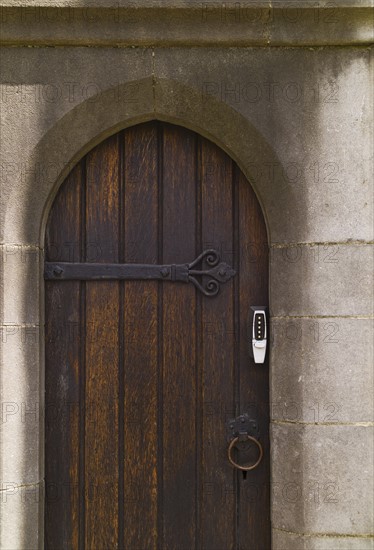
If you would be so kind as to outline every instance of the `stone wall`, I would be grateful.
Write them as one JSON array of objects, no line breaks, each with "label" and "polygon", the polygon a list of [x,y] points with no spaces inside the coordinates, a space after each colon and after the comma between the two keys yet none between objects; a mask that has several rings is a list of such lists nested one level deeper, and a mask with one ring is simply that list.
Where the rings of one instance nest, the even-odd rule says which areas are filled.
[{"label": "stone wall", "polygon": [[76,161],[95,145],[120,128],[155,118],[187,126],[217,143],[237,161],[257,193],[266,218],[270,245],[270,297],[272,324],[271,363],[272,521],[274,550],[367,550],[373,547],[372,529],[373,495],[372,267],[373,261],[372,169],[373,165],[371,44],[373,9],[370,2],[309,3],[283,2],[249,4],[208,2],[118,2],[62,0],[58,2],[2,0],[1,107],[1,208],[0,212],[1,274],[1,490],[0,547],[9,550],[43,547],[43,290],[42,268],[45,219],[58,187]]}]

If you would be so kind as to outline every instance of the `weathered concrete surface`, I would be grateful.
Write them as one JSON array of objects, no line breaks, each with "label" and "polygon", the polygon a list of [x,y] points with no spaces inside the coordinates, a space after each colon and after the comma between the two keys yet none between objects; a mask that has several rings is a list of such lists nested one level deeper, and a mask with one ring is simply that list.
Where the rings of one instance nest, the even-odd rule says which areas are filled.
[{"label": "weathered concrete surface", "polygon": [[374,6],[367,1],[331,3],[326,0],[316,3],[299,1],[290,3],[285,1],[227,2],[172,1],[160,2],[129,2],[122,0],[117,3],[97,1],[84,2],[64,1],[57,2],[33,1],[14,2],[10,0],[2,0],[2,41],[6,44],[61,45],[85,45],[106,46],[112,44],[123,46],[176,45],[234,45],[238,46],[259,45],[265,46],[316,45],[371,44],[373,39],[372,15]]},{"label": "weathered concrete surface", "polygon": [[40,351],[40,330],[38,326],[8,324],[0,327],[1,348],[0,355],[1,366],[0,373],[0,396],[2,407],[2,415],[0,427],[0,438],[2,448],[6,450],[1,457],[1,479],[23,485],[37,483],[42,477],[40,466],[40,436],[41,432],[40,427],[44,420],[43,393],[39,390],[43,385]]},{"label": "weathered concrete surface", "polygon": [[271,355],[272,359],[271,394],[271,410],[272,418],[279,421],[332,423],[373,422],[374,383],[373,378],[373,352],[372,345],[373,319],[358,319],[335,317],[333,318],[273,318],[271,325]]},{"label": "weathered concrete surface", "polygon": [[374,550],[374,539],[371,537],[347,537],[305,536],[284,532],[274,529],[272,539],[274,548],[281,550]]},{"label": "weathered concrete surface", "polygon": [[[134,7],[134,3],[129,0],[26,0],[1,0],[0,5],[12,7],[32,6],[57,7],[90,7],[103,8],[124,7],[122,8]],[[186,8],[184,7],[201,8],[201,0],[171,0],[139,0],[135,3],[138,8],[153,7],[151,8],[164,7],[170,9]],[[339,5],[331,5],[329,0],[322,0],[320,3],[321,8],[328,7],[336,8],[340,7],[351,8],[370,8],[372,4],[371,0],[340,0]],[[253,0],[247,8],[263,7],[274,8],[270,3],[265,0]],[[277,5],[280,8],[289,8],[290,4],[288,0],[278,0]],[[304,0],[296,0],[292,3],[294,7],[302,8],[306,6]],[[210,7],[217,10],[219,6],[213,3]]]},{"label": "weathered concrete surface", "polygon": [[270,267],[270,289],[271,311],[274,316],[292,315],[337,315],[350,316],[371,315],[373,311],[373,254],[374,250],[372,245],[355,244],[331,245],[327,244],[319,247],[300,246],[284,248],[275,248],[271,250]]},{"label": "weathered concrete surface", "polygon": [[[267,215],[272,242],[333,242],[373,239],[371,187],[372,137],[369,123],[372,101],[372,90],[369,76],[370,64],[370,51],[363,49],[255,49],[217,49],[156,49],[155,56],[156,91],[156,108],[158,112],[166,111],[178,118],[183,118],[212,124],[210,109],[210,96],[227,104],[249,121],[276,154],[276,158],[271,160],[259,152],[253,140],[246,142],[241,134],[241,128],[235,128],[238,143],[230,145],[237,153],[250,180],[258,192]],[[161,79],[168,79],[188,86],[192,90],[187,97],[179,93],[172,94],[169,85]]]},{"label": "weathered concrete surface", "polygon": [[0,494],[1,499],[0,504],[0,548],[7,550],[19,549],[22,550],[36,550],[43,547],[44,541],[43,531],[40,529],[41,521],[41,503],[44,497],[44,490],[43,485],[38,484],[34,485],[19,485],[11,481],[5,483]]},{"label": "weathered concrete surface", "polygon": [[367,535],[371,533],[372,527],[374,489],[372,475],[373,467],[373,427],[354,425],[307,425],[287,423],[272,424],[272,473],[273,495],[272,518],[274,528],[299,533]]},{"label": "weathered concrete surface", "polygon": [[[152,51],[129,49],[125,51],[115,49],[99,50],[73,49],[9,49],[2,52],[2,115],[1,125],[2,147],[2,201],[0,213],[1,225],[0,242],[40,244],[41,196],[45,203],[55,183],[62,181],[77,160],[99,141],[116,131],[116,126],[128,118],[137,120],[153,110],[152,69]],[[46,146],[38,150],[34,149],[56,122],[60,121],[59,133],[54,144],[47,136],[44,142]],[[79,114],[72,110],[80,105]],[[25,206],[29,209],[31,215],[26,215]]]},{"label": "weathered concrete surface", "polygon": [[[131,49],[10,49],[2,53],[4,118],[2,129],[4,159],[3,176],[8,233],[1,235],[5,242],[35,242],[35,227],[18,228],[20,216],[28,224],[33,222],[18,214],[25,203],[38,204],[38,195],[54,181],[73,158],[83,154],[84,146],[92,145],[101,126],[101,139],[117,128],[141,119],[156,117],[191,126],[219,143],[237,160],[257,191],[268,221],[270,237],[273,243],[362,241],[373,239],[370,174],[372,154],[369,118],[372,94],[368,77],[370,58],[366,49],[296,50],[237,49],[191,49],[155,50]],[[49,128],[60,145],[60,151],[35,148]],[[64,120],[71,130],[68,134]]]},{"label": "weathered concrete surface", "polygon": [[[366,48],[184,48],[5,48],[2,53],[2,144],[2,203],[0,207],[0,241],[3,245],[1,271],[3,279],[0,298],[3,332],[1,366],[4,377],[2,401],[26,403],[27,411],[43,401],[43,342],[17,338],[25,328],[33,332],[42,321],[42,257],[29,253],[43,247],[45,217],[58,187],[76,161],[101,140],[128,125],[156,118],[193,128],[225,149],[238,163],[252,184],[262,204],[272,245],[270,271],[271,312],[274,316],[274,343],[271,350],[273,434],[272,439],[274,492],[273,497],[274,550],[368,549],[369,539],[354,537],[368,533],[372,501],[369,481],[371,464],[369,426],[356,424],[370,421],[371,384],[369,339],[371,306],[370,286],[372,253],[367,242],[372,240],[371,180],[372,138],[369,121],[372,117],[371,58]],[[42,477],[40,427],[29,414],[24,421],[20,423],[12,408],[0,435],[11,451],[2,462],[3,471],[17,485],[35,483]],[[2,547],[12,549],[37,548],[37,521],[41,506],[9,499],[0,526]],[[291,340],[289,323],[301,331],[300,339]],[[291,341],[280,339],[277,330],[285,330]],[[331,425],[303,425],[296,422],[314,422]],[[299,537],[284,531],[317,535]],[[290,402],[299,406],[296,419]]]},{"label": "weathered concrete surface", "polygon": [[40,302],[39,285],[40,270],[43,263],[41,259],[41,252],[38,248],[19,245],[9,245],[0,245],[1,262],[0,265],[0,273],[2,276],[0,282],[0,295],[2,298],[2,312],[1,323],[8,325],[21,325],[38,323]]}]

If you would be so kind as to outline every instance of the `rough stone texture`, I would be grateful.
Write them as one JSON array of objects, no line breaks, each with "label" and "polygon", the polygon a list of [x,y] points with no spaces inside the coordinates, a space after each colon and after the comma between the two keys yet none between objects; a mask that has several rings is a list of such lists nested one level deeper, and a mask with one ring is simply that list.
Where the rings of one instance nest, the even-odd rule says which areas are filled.
[{"label": "rough stone texture", "polygon": [[374,538],[346,537],[327,537],[305,536],[287,533],[274,529],[273,532],[273,546],[278,550],[374,550]]},{"label": "rough stone texture", "polygon": [[1,326],[0,331],[1,345],[0,370],[0,385],[1,389],[0,398],[2,406],[2,417],[0,427],[0,447],[7,450],[1,457],[1,480],[10,481],[23,485],[38,482],[41,478],[39,449],[40,425],[43,420],[43,404],[41,400],[43,393],[41,389],[43,382],[41,376],[39,346],[39,327],[31,326]]},{"label": "rough stone texture", "polygon": [[[76,161],[105,137],[129,125],[155,118],[190,127],[220,145],[236,160],[253,185],[263,207],[271,243],[271,310],[282,330],[291,321],[301,328],[303,336],[291,344],[274,336],[272,400],[302,403],[300,421],[313,422],[309,415],[317,413],[319,422],[329,422],[325,415],[334,414],[339,422],[368,422],[370,396],[367,341],[370,322],[366,319],[318,319],[320,340],[312,343],[306,335],[313,319],[288,319],[287,315],[363,316],[371,314],[370,275],[372,252],[363,242],[373,239],[371,202],[372,118],[372,86],[370,78],[370,52],[364,48],[183,48],[5,48],[2,52],[2,127],[0,238],[3,243],[1,301],[3,321],[8,323],[2,343],[3,400],[38,401],[38,384],[42,385],[42,362],[36,344],[11,339],[22,332],[11,324],[40,323],[39,312],[41,273],[35,254],[25,254],[27,246],[14,247],[13,242],[42,246],[47,213],[57,189]],[[367,534],[370,529],[372,487],[369,482],[372,463],[369,453],[371,427],[350,425],[308,425],[275,423],[272,430],[274,550],[307,550],[368,549],[368,539],[349,537],[302,537],[278,531],[284,529],[300,533]],[[3,426],[2,439],[10,450],[1,466],[12,483],[23,484],[39,480],[38,426],[26,427],[34,421],[31,415],[17,423],[18,410]],[[0,546],[8,550],[36,548],[40,505],[23,500],[21,490],[8,498],[2,514]],[[219,26],[228,37],[234,26],[225,22],[203,32],[185,18],[184,26],[210,40]],[[269,28],[246,30],[248,40],[265,40],[268,45],[272,38]],[[338,343],[324,341],[329,332],[324,322],[339,323]],[[349,31],[345,35],[352,44],[363,39],[349,17]],[[274,419],[294,421],[291,408],[280,415],[273,410]],[[291,22],[283,31],[302,35],[303,27]],[[104,20],[95,24],[102,36],[109,31]],[[55,24],[45,27],[46,31],[59,40]],[[309,410],[309,400],[318,399],[319,410]],[[23,30],[37,33],[41,26],[28,24]],[[336,41],[335,26],[329,26],[329,40]],[[322,23],[313,40],[328,32]],[[146,40],[149,28],[139,32],[139,40]],[[338,412],[326,407],[330,402],[338,404]],[[170,25],[169,37],[178,31]],[[292,242],[295,247],[277,247]],[[16,23],[11,32],[22,30]],[[155,25],[161,41],[160,26]],[[364,345],[355,350],[358,341]],[[78,26],[75,39],[80,38]]]},{"label": "rough stone texture", "polygon": [[273,528],[299,533],[353,534],[366,535],[371,532],[373,512],[373,427],[339,425],[323,426],[292,424],[272,424],[272,467],[273,499],[272,512]]},{"label": "rough stone texture", "polygon": [[[217,48],[213,50],[205,49],[155,49],[156,106],[157,112],[168,112],[178,118],[185,118],[207,127],[216,125],[216,140],[228,130],[237,137],[229,142],[230,148],[241,161],[242,167],[257,190],[267,216],[271,242],[316,242],[373,239],[371,200],[371,160],[373,156],[370,126],[365,120],[371,110],[372,93],[368,75],[370,56],[368,49],[350,50],[339,48],[328,50],[298,49],[282,50],[247,48],[226,50]],[[214,123],[211,110],[211,97],[227,104],[246,119],[254,127],[253,136],[249,139],[234,119],[228,124],[224,121]],[[175,94],[163,79],[186,85],[191,90],[186,97],[175,86]],[[260,139],[276,154],[271,157],[260,148]]]},{"label": "rough stone texture", "polygon": [[[153,97],[151,73],[152,67],[151,51],[144,50],[92,49],[85,48],[45,49],[3,49],[1,56],[2,74],[2,116],[1,125],[2,147],[1,155],[2,163],[2,201],[0,213],[1,228],[0,241],[7,243],[25,243],[40,244],[40,224],[45,206],[76,161],[95,145],[117,130],[126,119],[141,121],[153,110]],[[59,138],[52,143],[47,133],[59,121]],[[79,104],[79,117],[75,110]]]},{"label": "rough stone texture", "polygon": [[[271,250],[270,265],[270,296],[271,312],[273,316],[312,315],[323,315],[327,316],[336,315],[372,315],[373,309],[373,245],[338,245],[334,244],[317,247],[299,246],[288,248],[275,248]],[[317,249],[322,249],[321,254],[316,256]]]},{"label": "rough stone texture", "polygon": [[374,420],[373,415],[374,390],[372,338],[373,328],[373,319],[325,318],[321,319],[276,318],[271,321],[271,411],[273,419],[283,421],[343,423],[348,422],[369,422]]},{"label": "rough stone texture", "polygon": [[[240,164],[254,186],[264,207],[272,243],[372,240],[371,188],[370,182],[372,150],[369,124],[372,94],[367,76],[370,62],[369,52],[365,49],[334,48],[330,50],[238,48],[224,49],[156,49],[152,58],[152,50],[134,49],[8,49],[2,53],[5,115],[2,130],[5,166],[2,179],[5,187],[7,237],[3,235],[3,242],[27,242],[35,232],[31,226],[19,227],[25,202],[37,213],[40,195],[52,182],[61,181],[61,173],[68,163],[82,155],[91,146],[119,127],[152,117],[161,118],[192,127],[222,145]],[[52,150],[47,148],[53,137],[56,141]],[[75,95],[69,82],[77,83]],[[152,80],[152,63],[156,72]],[[62,96],[55,100],[53,94]]]},{"label": "rough stone texture", "polygon": [[43,534],[40,528],[40,517],[41,509],[40,504],[43,499],[43,487],[40,485],[31,485],[21,486],[15,483],[7,482],[3,484],[3,490],[0,495],[1,499],[0,508],[0,548],[7,550],[36,550],[43,547]]},{"label": "rough stone texture", "polygon": [[[103,8],[116,7],[133,7],[134,3],[129,0],[1,0],[0,5],[16,7],[29,6],[79,7],[99,7]],[[140,8],[149,7],[166,7],[172,9],[186,7],[186,0],[137,0],[136,6]],[[372,7],[372,0],[340,0],[339,5],[341,7],[355,8],[360,7]],[[253,0],[249,6],[263,6],[272,7],[266,0]],[[188,6],[201,8],[201,0],[188,0]],[[277,6],[287,8],[291,5],[288,0],[278,0]],[[337,7],[336,4],[331,5],[329,0],[321,0],[320,7]],[[305,7],[305,0],[295,0],[292,6],[299,7]],[[217,9],[217,3],[211,6]]]},{"label": "rough stone texture", "polygon": [[1,256],[0,269],[1,278],[0,281],[0,289],[1,323],[12,326],[16,326],[37,323],[39,322],[40,295],[39,294],[39,280],[42,261],[40,261],[41,251],[37,248],[33,248],[21,245],[0,245],[0,252]]},{"label": "rough stone texture", "polygon": [[2,29],[2,41],[7,44],[76,45],[168,45],[250,45],[315,45],[370,44],[373,39],[373,29],[371,23],[372,5],[367,1],[333,3],[326,0],[314,4],[300,0],[291,3],[284,1],[230,2],[168,1],[147,3],[143,0],[135,2],[75,2],[71,1],[55,2],[17,2],[3,0]]}]

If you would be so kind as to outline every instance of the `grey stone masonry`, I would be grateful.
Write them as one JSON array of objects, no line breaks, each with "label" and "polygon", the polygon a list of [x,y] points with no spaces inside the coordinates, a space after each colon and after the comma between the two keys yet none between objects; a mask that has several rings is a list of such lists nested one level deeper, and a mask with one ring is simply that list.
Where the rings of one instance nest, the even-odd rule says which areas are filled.
[{"label": "grey stone masonry", "polygon": [[186,45],[212,45],[238,46],[259,45],[263,46],[316,45],[337,45],[370,44],[372,40],[371,9],[373,4],[368,0],[340,0],[336,3],[323,0],[316,2],[277,0],[242,2],[220,2],[193,0],[156,0],[118,1],[94,0],[61,0],[57,1],[39,0],[2,0],[4,29],[2,40],[9,45],[86,45],[105,46],[114,44],[124,46],[147,46],[157,43],[165,46]]},{"label": "grey stone masonry", "polygon": [[0,284],[1,486],[0,549],[8,550],[43,549],[44,283],[42,277],[45,223],[57,189],[76,162],[98,143],[120,129],[155,118],[188,127],[217,143],[239,164],[257,194],[265,216],[270,247],[270,285],[271,467],[273,550],[373,550],[373,272],[373,59],[370,46],[374,41],[372,1],[307,2],[205,2],[177,0],[116,0],[1,0],[0,4],[1,122]]}]

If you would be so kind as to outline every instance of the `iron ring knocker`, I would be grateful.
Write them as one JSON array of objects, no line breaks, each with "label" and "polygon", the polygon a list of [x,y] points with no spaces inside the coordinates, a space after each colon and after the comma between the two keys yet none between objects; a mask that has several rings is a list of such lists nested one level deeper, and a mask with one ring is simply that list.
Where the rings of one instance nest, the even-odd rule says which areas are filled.
[{"label": "iron ring knocker", "polygon": [[231,455],[232,450],[235,446],[238,441],[241,440],[241,437],[237,436],[230,443],[228,449],[228,458],[230,463],[237,469],[245,471],[249,471],[255,469],[260,463],[263,457],[263,449],[261,443],[255,438],[246,434],[246,439],[255,443],[259,450],[259,456],[257,460],[254,464],[250,465],[245,465],[241,466],[234,461]]}]

